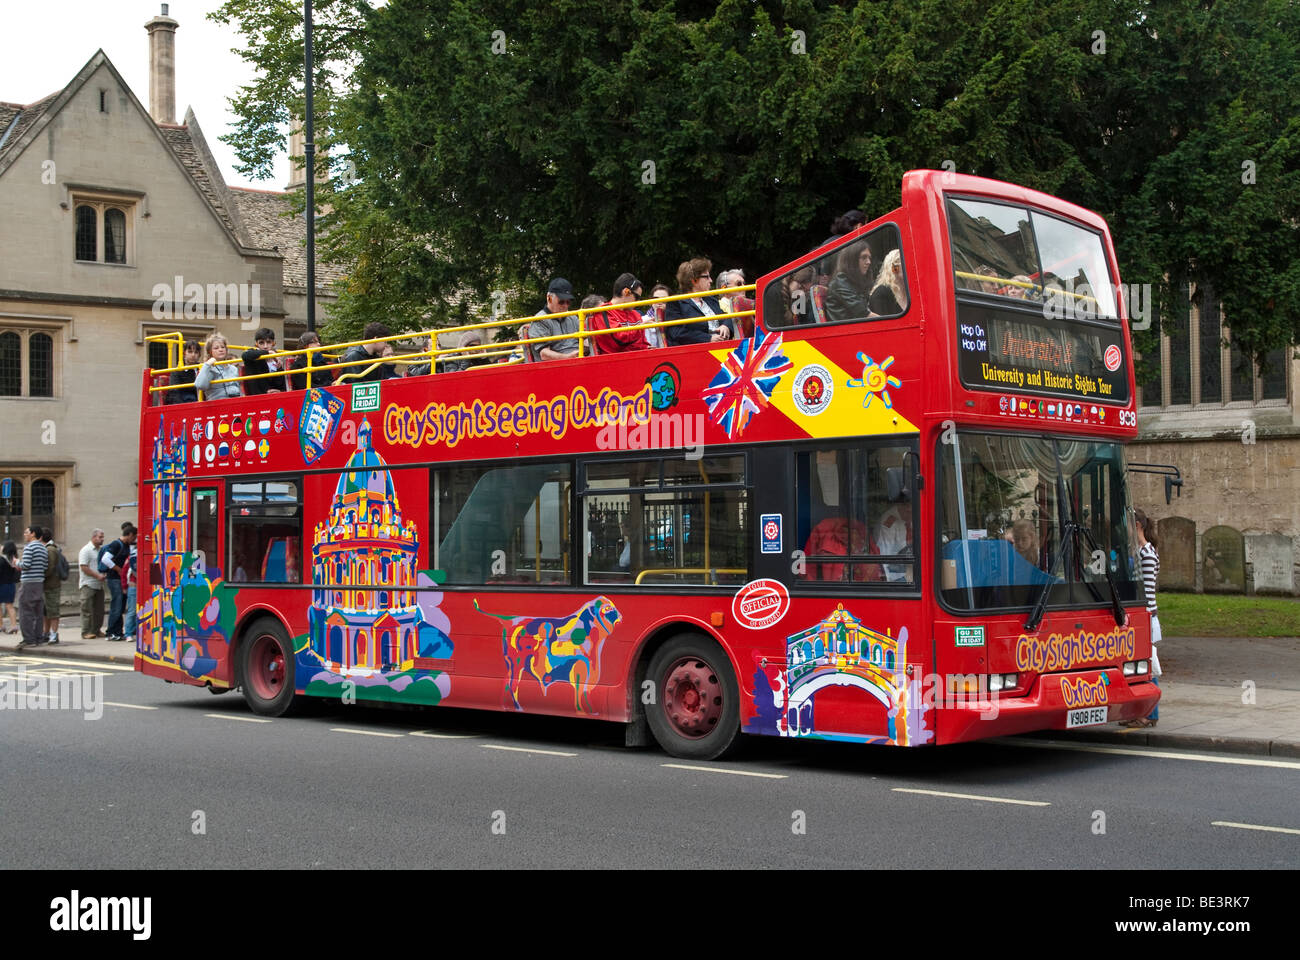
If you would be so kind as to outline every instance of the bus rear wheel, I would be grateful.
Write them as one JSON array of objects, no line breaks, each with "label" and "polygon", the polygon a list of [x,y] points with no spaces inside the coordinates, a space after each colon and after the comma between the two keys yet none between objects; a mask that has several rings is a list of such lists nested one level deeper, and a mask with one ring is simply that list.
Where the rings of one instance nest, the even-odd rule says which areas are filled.
[{"label": "bus rear wheel", "polygon": [[647,674],[655,692],[654,701],[645,706],[648,723],[656,739],[666,752],[680,758],[703,760],[719,759],[734,751],[739,742],[740,732],[738,686],[729,660],[721,648],[712,640],[696,634],[681,634],[672,638],[654,653]]},{"label": "bus rear wheel", "polygon": [[258,715],[278,717],[287,714],[294,704],[295,696],[294,656],[292,647],[281,625],[273,619],[261,618],[249,626],[240,647],[240,677],[244,696],[251,710]]}]

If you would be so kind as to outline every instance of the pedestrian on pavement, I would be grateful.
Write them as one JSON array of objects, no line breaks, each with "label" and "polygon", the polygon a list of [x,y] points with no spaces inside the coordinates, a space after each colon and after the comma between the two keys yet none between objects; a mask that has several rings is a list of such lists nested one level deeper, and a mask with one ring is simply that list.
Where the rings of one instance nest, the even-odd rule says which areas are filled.
[{"label": "pedestrian on pavement", "polygon": [[105,546],[101,551],[98,559],[99,571],[107,575],[106,582],[111,600],[107,632],[109,641],[122,641],[126,639],[123,629],[123,618],[125,606],[125,597],[121,575],[122,568],[129,562],[130,547],[136,541],[136,528],[128,523],[123,525],[123,535]]},{"label": "pedestrian on pavement", "polygon": [[[13,541],[6,541],[0,549],[0,634],[13,634],[18,632],[18,613],[16,603],[16,595],[21,573],[17,560],[17,548]],[[5,626],[6,618],[9,622],[9,627]]]},{"label": "pedestrian on pavement", "polygon": [[[1142,570],[1142,577],[1147,603],[1147,609],[1150,616],[1152,653],[1151,660],[1151,674],[1153,682],[1159,687],[1158,678],[1162,672],[1156,647],[1163,636],[1157,614],[1156,581],[1160,566],[1157,550],[1157,539],[1155,522],[1138,508],[1135,512],[1136,537],[1139,548],[1139,558]],[[1154,727],[1158,719],[1158,703],[1148,716],[1123,722],[1120,726],[1136,728]]]},{"label": "pedestrian on pavement", "polygon": [[125,624],[123,632],[124,639],[135,641],[137,622],[137,586],[136,577],[137,545],[133,542],[130,546],[129,559],[124,567],[122,576],[125,593]]},{"label": "pedestrian on pavement", "polygon": [[107,575],[98,571],[98,554],[103,545],[105,535],[103,529],[93,529],[89,540],[78,553],[79,575],[79,593],[81,604],[81,639],[92,639],[104,637],[103,627],[105,610],[104,585]]},{"label": "pedestrian on pavement", "polygon": [[42,537],[47,553],[47,565],[44,583],[44,631],[47,641],[51,644],[59,644],[59,612],[62,584],[67,567],[60,548],[54,543],[51,528],[43,528]]},{"label": "pedestrian on pavement", "polygon": [[19,600],[19,611],[22,639],[19,648],[35,647],[47,643],[44,633],[44,583],[48,554],[41,539],[42,527],[30,525],[23,530],[24,548],[19,564],[21,571]]}]

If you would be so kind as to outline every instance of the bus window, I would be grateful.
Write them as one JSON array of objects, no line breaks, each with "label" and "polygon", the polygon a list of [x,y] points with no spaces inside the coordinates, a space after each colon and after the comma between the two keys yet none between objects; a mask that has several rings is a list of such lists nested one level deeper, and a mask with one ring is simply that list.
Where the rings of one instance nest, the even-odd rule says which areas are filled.
[{"label": "bus window", "polygon": [[1028,211],[1024,208],[995,203],[949,198],[948,204],[953,263],[957,289],[1029,300],[1042,300],[1042,281]]},{"label": "bus window", "polygon": [[496,468],[471,466],[442,469],[434,472],[433,499],[439,541],[434,565],[445,572],[447,585],[518,583],[568,584],[569,580],[570,470],[568,463],[531,463]]},{"label": "bus window", "polygon": [[625,462],[598,462],[585,464],[583,496],[584,535],[586,540],[585,579],[587,583],[624,583],[645,586],[671,584],[743,584],[748,578],[746,462],[743,454],[691,460],[667,457]]},{"label": "bus window", "polygon": [[806,556],[805,571],[796,577],[803,582],[848,582],[910,585],[915,583],[914,512],[911,477],[915,472],[915,461],[906,445],[860,448],[838,448],[798,452],[796,456],[796,480],[798,540]]},{"label": "bus window", "polygon": [[887,224],[834,249],[828,255],[790,271],[767,285],[764,296],[764,316],[770,328],[801,325],[884,319],[905,314],[909,304],[899,231],[895,225]]},{"label": "bus window", "polygon": [[232,482],[229,489],[230,545],[228,552],[229,578],[232,582],[264,582],[301,583],[301,550],[302,518],[298,484],[294,480],[274,479],[268,480]]}]

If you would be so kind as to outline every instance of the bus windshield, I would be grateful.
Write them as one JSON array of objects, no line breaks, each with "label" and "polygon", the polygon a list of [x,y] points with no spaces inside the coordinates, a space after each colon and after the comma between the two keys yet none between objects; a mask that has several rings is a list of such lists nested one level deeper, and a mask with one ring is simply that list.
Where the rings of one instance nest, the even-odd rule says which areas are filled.
[{"label": "bus windshield", "polygon": [[1065,315],[1117,319],[1116,299],[1099,234],[1058,218],[1017,206],[949,197],[947,201],[954,270],[957,290],[1023,300],[1042,301],[1046,296]]},{"label": "bus windshield", "polygon": [[[1012,436],[961,432],[940,445],[940,482],[937,487],[940,538],[940,596],[952,608],[970,611],[1029,607],[1047,584],[1050,605],[1101,605],[1110,603],[1109,572],[1123,604],[1142,598],[1121,445],[1114,443],[1036,436]],[[1097,550],[1087,552],[1076,538],[1062,537],[1063,525],[1072,521],[1091,534]]]}]

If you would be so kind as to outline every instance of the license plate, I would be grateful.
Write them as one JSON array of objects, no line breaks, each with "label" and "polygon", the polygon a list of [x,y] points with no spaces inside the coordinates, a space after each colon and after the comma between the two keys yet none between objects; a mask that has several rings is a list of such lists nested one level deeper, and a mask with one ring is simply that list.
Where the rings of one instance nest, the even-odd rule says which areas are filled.
[{"label": "license plate", "polygon": [[1096,707],[1071,710],[1067,712],[1067,729],[1104,724],[1108,722],[1108,707]]}]

